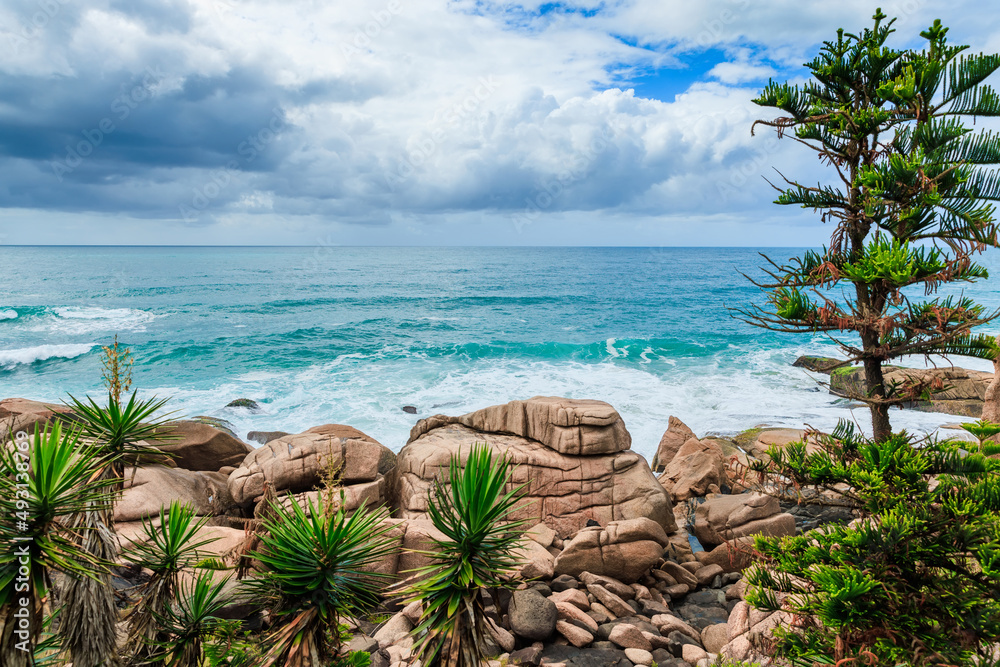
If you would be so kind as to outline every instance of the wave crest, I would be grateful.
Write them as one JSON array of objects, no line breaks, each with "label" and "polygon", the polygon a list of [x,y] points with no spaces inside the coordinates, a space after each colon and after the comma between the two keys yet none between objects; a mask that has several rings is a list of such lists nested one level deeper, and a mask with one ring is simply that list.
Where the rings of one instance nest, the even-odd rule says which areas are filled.
[{"label": "wave crest", "polygon": [[70,359],[81,356],[89,352],[96,344],[63,344],[59,345],[45,345],[7,350],[0,350],[0,369],[9,370],[20,365],[27,365],[46,360],[56,358]]}]

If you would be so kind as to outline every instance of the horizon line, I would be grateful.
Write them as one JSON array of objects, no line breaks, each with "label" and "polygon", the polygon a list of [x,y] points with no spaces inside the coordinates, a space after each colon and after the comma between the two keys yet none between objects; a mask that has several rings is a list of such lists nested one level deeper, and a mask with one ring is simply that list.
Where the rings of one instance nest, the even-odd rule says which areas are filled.
[{"label": "horizon line", "polygon": [[727,245],[723,246],[705,245],[558,245],[551,244],[533,245],[429,245],[350,244],[336,245],[308,244],[303,245],[293,244],[133,244],[24,244],[0,243],[0,249],[5,248],[324,248],[328,249],[345,248],[448,248],[463,249],[496,248],[511,249],[516,248],[535,249],[539,248],[624,249],[647,249],[652,248],[675,249],[745,249],[768,248],[805,248],[813,246],[793,245],[749,245],[745,246]]}]

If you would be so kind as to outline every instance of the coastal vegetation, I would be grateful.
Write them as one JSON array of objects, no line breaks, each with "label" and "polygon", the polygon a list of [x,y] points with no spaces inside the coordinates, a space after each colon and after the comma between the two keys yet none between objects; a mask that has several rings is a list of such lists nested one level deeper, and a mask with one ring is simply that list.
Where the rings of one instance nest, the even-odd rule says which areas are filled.
[{"label": "coastal vegetation", "polygon": [[415,632],[419,635],[416,655],[432,664],[440,664],[446,667],[475,667],[487,659],[486,645],[491,634],[485,610],[484,592],[491,591],[493,605],[499,605],[501,590],[517,586],[509,577],[518,564],[516,550],[523,521],[511,520],[510,515],[516,508],[521,487],[510,488],[510,464],[505,454],[495,458],[492,450],[483,443],[472,447],[464,466],[456,455],[450,459],[448,488],[436,482],[429,506],[429,514],[434,526],[446,539],[434,539],[433,563],[415,574],[419,578],[409,589],[409,599],[422,605],[423,611]]},{"label": "coastal vegetation", "polygon": [[[918,382],[885,383],[884,363],[906,355],[961,355],[994,360],[1000,350],[991,336],[973,334],[973,329],[996,318],[1000,312],[989,312],[966,295],[916,299],[912,287],[930,296],[949,283],[976,281],[987,277],[987,270],[973,259],[987,248],[1000,246],[994,204],[1000,197],[1000,180],[991,166],[1000,162],[1000,134],[966,127],[963,118],[1000,116],[1000,96],[984,81],[1000,67],[1000,55],[967,53],[968,47],[948,44],[946,28],[938,21],[919,35],[927,41],[924,50],[892,48],[888,43],[895,23],[878,9],[873,26],[855,34],[839,31],[806,66],[812,79],[801,87],[772,81],[754,101],[783,115],[755,122],[814,151],[831,176],[814,186],[782,175],[777,204],[813,209],[834,226],[829,246],[780,264],[769,259],[768,279],[755,283],[767,292],[767,306],[739,308],[736,315],[751,324],[780,332],[822,332],[843,349],[845,364],[861,362],[866,386],[849,396],[870,406],[875,439],[891,438],[890,408],[944,389]],[[842,337],[834,332],[849,332],[857,337]]]},{"label": "coastal vegetation", "polygon": [[867,664],[910,664],[995,665],[994,645],[1000,640],[1000,458],[1000,444],[981,442],[981,451],[966,452],[967,443],[946,440],[919,442],[902,432],[883,440],[867,439],[850,424],[843,421],[830,435],[816,435],[816,451],[809,452],[805,441],[769,449],[770,463],[764,478],[771,489],[794,489],[800,498],[831,498],[847,503],[857,518],[850,523],[781,539],[757,537],[754,545],[762,560],[748,572],[748,601],[760,610],[779,611],[796,616],[795,624],[779,630],[774,650],[797,666],[863,660]]}]

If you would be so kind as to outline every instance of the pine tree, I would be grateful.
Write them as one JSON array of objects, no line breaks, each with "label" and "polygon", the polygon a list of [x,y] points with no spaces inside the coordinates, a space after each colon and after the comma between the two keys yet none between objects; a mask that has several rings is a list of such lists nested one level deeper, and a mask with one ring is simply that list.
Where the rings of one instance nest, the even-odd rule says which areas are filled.
[{"label": "pine tree", "polygon": [[[846,352],[844,364],[863,363],[866,391],[850,397],[870,405],[876,440],[890,437],[889,407],[923,396],[940,387],[885,383],[882,364],[904,355],[958,355],[992,359],[1000,350],[992,338],[971,333],[973,328],[998,316],[966,297],[917,299],[912,288],[923,287],[925,297],[934,295],[942,284],[987,278],[987,270],[972,259],[987,248],[999,246],[993,203],[1000,198],[1000,174],[988,166],[1000,163],[1000,133],[965,128],[962,118],[1000,115],[1000,96],[984,81],[1000,67],[1000,55],[966,55],[968,47],[949,45],[940,20],[919,35],[928,42],[923,51],[887,47],[893,23],[878,9],[872,27],[856,35],[839,30],[835,41],[825,43],[817,57],[805,65],[813,78],[801,87],[770,81],[754,103],[780,111],[780,117],[756,122],[815,151],[830,175],[829,182],[810,186],[783,176],[776,204],[800,206],[820,213],[822,221],[834,223],[830,244],[819,252],[810,251],[781,265],[768,259],[767,280],[755,283],[767,293],[767,306],[737,309],[736,316],[751,324],[782,332],[824,332]],[[846,330],[855,336],[833,335]]]}]

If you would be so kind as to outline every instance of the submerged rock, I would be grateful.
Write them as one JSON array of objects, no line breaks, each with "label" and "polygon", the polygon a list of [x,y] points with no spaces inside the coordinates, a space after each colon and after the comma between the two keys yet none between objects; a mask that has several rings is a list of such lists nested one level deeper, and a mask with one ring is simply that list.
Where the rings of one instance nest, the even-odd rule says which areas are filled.
[{"label": "submerged rock", "polygon": [[224,407],[231,408],[243,408],[253,410],[255,411],[260,409],[259,405],[255,400],[244,398],[238,398],[229,403]]}]

